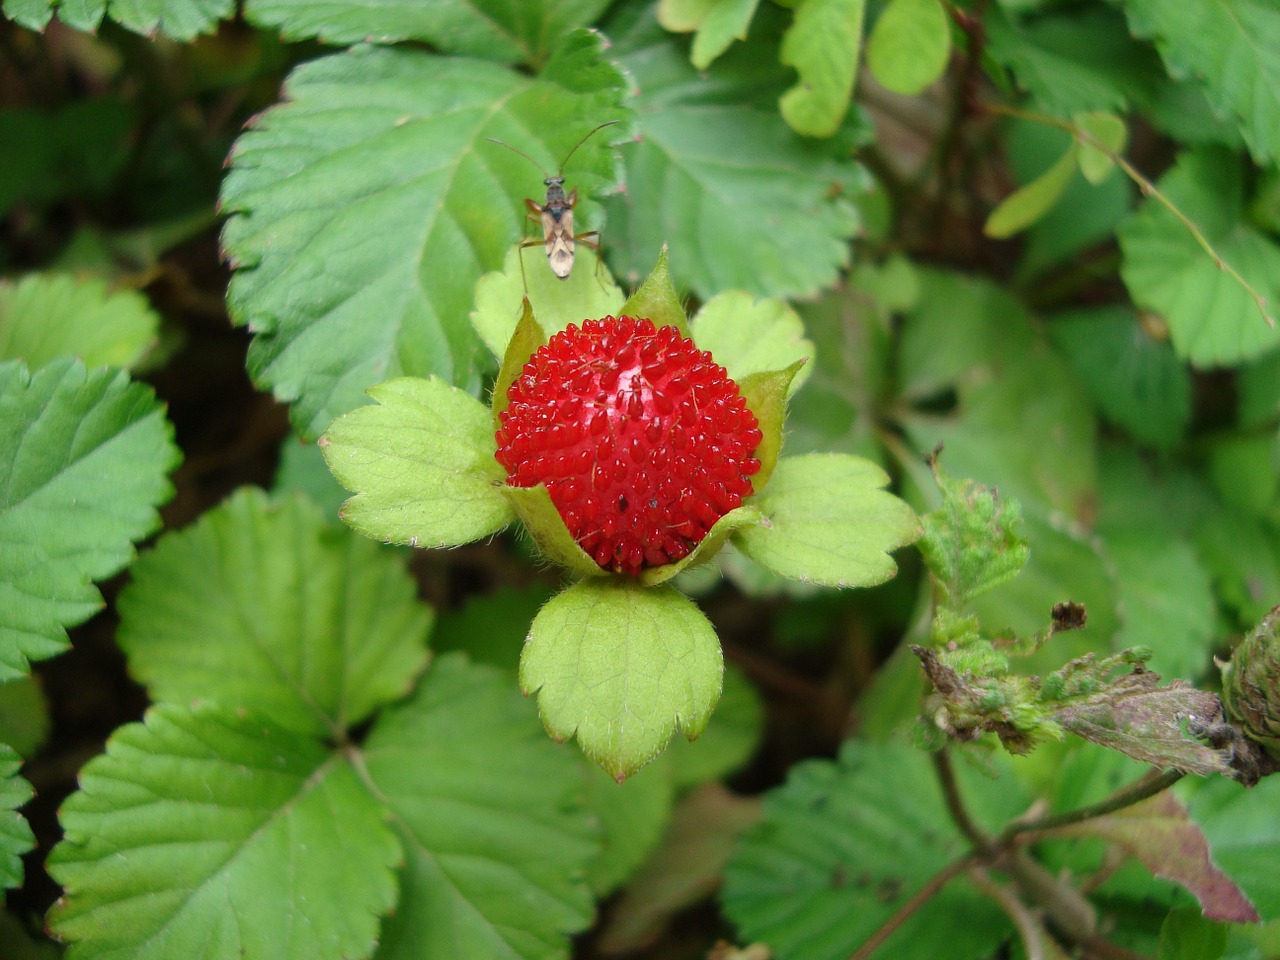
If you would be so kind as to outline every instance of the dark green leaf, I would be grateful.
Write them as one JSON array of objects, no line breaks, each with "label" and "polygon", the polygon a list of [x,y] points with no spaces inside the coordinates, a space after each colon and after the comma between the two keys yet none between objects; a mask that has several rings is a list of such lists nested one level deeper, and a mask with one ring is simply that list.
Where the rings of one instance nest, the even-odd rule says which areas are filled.
[{"label": "dark green leaf", "polygon": [[[18,811],[34,794],[30,786],[19,774],[23,760],[12,747],[0,741],[0,891],[21,885],[23,878],[22,856],[35,846],[35,838],[28,823]],[[0,902],[4,898],[0,892]]]},{"label": "dark green leaf", "polygon": [[1192,908],[1178,908],[1169,913],[1162,927],[1157,960],[1217,960],[1225,954],[1228,942],[1228,929],[1222,924],[1204,917],[1199,910]]},{"label": "dark green leaf", "polygon": [[29,659],[43,659],[61,652],[66,646],[65,628],[83,622],[101,607],[101,596],[91,583],[115,574],[133,558],[132,544],[160,525],[156,507],[172,493],[165,475],[178,460],[167,421],[151,390],[108,368],[88,373],[79,361],[57,360],[33,375],[19,361],[0,362],[0,473],[7,478],[0,500],[0,681],[23,675]]},{"label": "dark green leaf", "polygon": [[598,849],[591,824],[581,804],[583,766],[572,753],[547,741],[529,704],[516,693],[505,673],[468,664],[463,657],[452,655],[435,660],[412,701],[386,712],[376,724],[363,751],[371,788],[384,800],[403,850],[400,898],[395,912],[383,925],[377,960],[457,960],[460,956],[537,960],[568,957],[568,935],[583,929],[591,919],[593,905],[582,875]]},{"label": "dark green leaf", "polygon": [[723,777],[739,768],[752,756],[760,742],[764,726],[764,706],[758,693],[740,669],[731,664],[726,664],[722,696],[706,729],[696,741],[674,740],[668,749],[674,782],[679,789],[683,790]]},{"label": "dark green leaf", "polygon": [[118,639],[134,675],[147,685],[154,700],[182,703],[209,700],[229,709],[251,709],[284,728],[321,736],[338,736],[405,692],[426,661],[426,638],[432,618],[430,609],[415,600],[415,583],[405,569],[402,557],[325,519],[311,502],[297,496],[274,502],[250,487],[204,514],[194,526],[165,536],[134,564],[132,580],[117,602],[121,620]]},{"label": "dark green leaf", "polygon": [[321,448],[316,443],[307,443],[295,434],[291,434],[281,442],[279,459],[272,489],[276,493],[301,493],[320,506],[326,516],[337,518],[340,509],[348,494],[335,479],[324,458]]},{"label": "dark green leaf", "polygon": [[587,768],[588,784],[587,803],[602,830],[602,846],[600,854],[589,866],[587,880],[595,897],[601,898],[614,891],[630,878],[658,843],[671,815],[675,792],[670,762],[662,759],[620,783],[598,768]]},{"label": "dark green leaf", "polygon": [[369,957],[378,939],[378,918],[396,904],[395,864],[402,854],[378,806],[343,753],[240,712],[161,705],[148,712],[144,723],[120,727],[109,741],[106,754],[90,762],[80,773],[80,790],[66,801],[60,813],[65,836],[49,857],[49,870],[66,891],[50,915],[50,927],[59,938],[78,943],[72,953],[81,958],[131,957],[140,960],[195,956],[216,960],[242,960],[247,957],[311,960]]},{"label": "dark green leaf", "polygon": [[1280,920],[1280,873],[1272,867],[1280,856],[1280,837],[1274,813],[1280,803],[1280,776],[1270,776],[1249,789],[1224,778],[1215,778],[1200,785],[1188,796],[1188,806],[1193,820],[1200,825],[1208,839],[1213,860],[1248,896],[1264,920]]},{"label": "dark green leaf", "polygon": [[231,16],[234,11],[234,0],[60,0],[4,0],[3,7],[5,15],[34,30],[41,30],[48,24],[56,8],[59,20],[80,31],[95,32],[105,18],[113,20],[137,33],[152,37],[157,33],[180,40],[190,40],[199,34],[212,33],[219,20]]},{"label": "dark green leaf", "polygon": [[522,588],[507,587],[471,598],[460,607],[440,614],[431,637],[432,648],[441,652],[458,650],[466,653],[473,662],[493,665],[515,674],[524,643],[537,612],[551,596],[551,590],[539,582]]},{"label": "dark green leaf", "polygon": [[329,0],[247,0],[245,14],[252,23],[279,28],[287,39],[315,37],[331,44],[417,40],[447,52],[506,62],[543,63],[556,42],[574,28],[589,25],[607,4],[607,0],[438,0],[427,5],[413,0],[375,0],[354,4],[334,3]]},{"label": "dark green leaf", "polygon": [[[229,258],[237,268],[227,297],[234,319],[256,333],[247,364],[256,380],[293,405],[294,424],[307,437],[317,434],[336,416],[359,404],[364,389],[391,376],[437,374],[455,385],[478,386],[479,344],[467,318],[480,274],[499,266],[522,230],[524,201],[541,179],[528,161],[484,139],[498,136],[553,170],[592,125],[619,115],[622,76],[599,58],[600,37],[576,33],[536,79],[481,61],[431,56],[420,51],[364,47],[304,64],[287,81],[285,102],[269,111],[237,143],[221,199],[231,216],[222,237]],[[608,183],[615,167],[606,136],[596,136],[575,153],[569,174],[585,198]],[[584,198],[577,210],[579,224],[590,222],[596,207]]]},{"label": "dark green leaf", "polygon": [[[745,834],[727,867],[722,905],[745,941],[767,941],[778,960],[844,960],[937,873],[967,852],[968,846],[947,813],[937,781],[926,755],[902,744],[875,746],[849,741],[838,762],[810,761],[793,767],[785,785],[766,794],[764,819]],[[959,878],[914,911],[875,955],[896,960],[977,960],[988,956],[1009,932],[1009,924],[997,907]],[[962,791],[982,820],[994,823],[1024,810],[1026,800],[1008,773],[994,781],[961,764],[959,771]]]}]

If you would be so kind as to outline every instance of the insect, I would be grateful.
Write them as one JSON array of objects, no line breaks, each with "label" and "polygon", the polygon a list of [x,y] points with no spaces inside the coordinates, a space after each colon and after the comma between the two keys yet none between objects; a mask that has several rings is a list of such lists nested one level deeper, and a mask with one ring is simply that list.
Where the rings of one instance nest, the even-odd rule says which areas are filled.
[{"label": "insect", "polygon": [[[546,196],[542,205],[527,197],[524,202],[532,217],[541,220],[543,239],[525,239],[520,244],[520,249],[541,244],[545,246],[548,263],[554,275],[562,280],[569,278],[573,266],[575,245],[578,241],[598,251],[599,231],[590,231],[579,234],[574,233],[574,208],[577,202],[576,187],[565,195],[563,171],[572,155],[591,137],[600,130],[620,122],[614,119],[598,125],[586,134],[566,155],[555,176],[547,176],[540,166],[528,155],[504,142],[493,138],[487,139],[511,150],[533,163],[545,176]],[[521,270],[523,276],[523,259],[521,259]]]}]

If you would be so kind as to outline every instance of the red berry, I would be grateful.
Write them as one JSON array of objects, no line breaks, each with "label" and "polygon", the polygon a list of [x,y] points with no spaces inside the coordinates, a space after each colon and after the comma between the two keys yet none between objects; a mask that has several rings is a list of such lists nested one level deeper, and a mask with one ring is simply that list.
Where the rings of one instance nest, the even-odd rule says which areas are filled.
[{"label": "red berry", "polygon": [[762,438],[756,419],[726,371],[674,328],[623,316],[571,325],[536,351],[508,391],[509,405],[501,414],[496,457],[515,487],[544,484],[574,540],[603,568],[631,575],[684,558],[720,517],[739,506],[753,491],[750,478],[761,466],[752,455]]}]

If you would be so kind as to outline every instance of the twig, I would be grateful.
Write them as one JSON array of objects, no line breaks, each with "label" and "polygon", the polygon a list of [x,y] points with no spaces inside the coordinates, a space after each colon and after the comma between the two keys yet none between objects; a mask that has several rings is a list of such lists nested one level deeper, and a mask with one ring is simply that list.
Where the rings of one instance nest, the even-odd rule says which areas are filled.
[{"label": "twig", "polygon": [[1147,178],[1122,156],[1088,132],[1069,122],[1054,117],[1003,105],[990,103],[983,106],[987,111],[1058,128],[1069,133],[1078,140],[1096,149],[1107,157],[1135,183],[1143,194],[1155,200],[1169,211],[1190,234],[1195,241],[1217,266],[1245,290],[1268,325],[1274,327],[1277,323],[1270,311],[1269,302],[1259,291],[1222,257],[1197,225]]},{"label": "twig", "polygon": [[989,856],[996,850],[992,840],[973,820],[968,811],[959,792],[959,788],[950,756],[945,749],[936,752],[931,755],[939,777],[948,811],[963,835],[970,840],[982,855]]},{"label": "twig", "polygon": [[1027,960],[1048,960],[1044,952],[1042,939],[1047,933],[1034,915],[1011,890],[991,878],[987,872],[980,867],[974,866],[968,872],[969,877],[976,887],[999,905],[1013,922],[1026,948]]},{"label": "twig", "polygon": [[946,866],[937,873],[876,930],[862,944],[851,956],[849,960],[866,960],[913,914],[930,899],[938,893],[946,883],[965,870],[979,861],[978,855],[972,853]]},{"label": "twig", "polygon": [[1182,771],[1174,770],[1152,771],[1098,803],[1073,810],[1010,824],[1000,835],[996,844],[1005,844],[1021,834],[1033,832],[1039,834],[1058,828],[1075,824],[1111,813],[1130,806],[1163,792],[1185,776]]}]

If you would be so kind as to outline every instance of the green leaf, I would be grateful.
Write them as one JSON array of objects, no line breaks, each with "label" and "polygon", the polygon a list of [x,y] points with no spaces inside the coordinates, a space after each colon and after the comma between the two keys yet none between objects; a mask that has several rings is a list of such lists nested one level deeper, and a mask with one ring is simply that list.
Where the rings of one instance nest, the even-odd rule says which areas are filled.
[{"label": "green leaf", "polygon": [[746,40],[749,27],[759,0],[661,0],[658,7],[658,20],[665,29],[674,32],[696,32],[689,61],[699,70],[704,70],[736,40]]},{"label": "green leaf", "polygon": [[343,503],[347,498],[347,493],[335,479],[326,462],[321,448],[316,443],[307,443],[295,434],[290,434],[281,442],[277,469],[271,489],[273,493],[299,493],[319,505],[326,516],[337,517]]},{"label": "green leaf", "polygon": [[668,244],[674,283],[706,300],[725,289],[738,288],[757,295],[787,298],[810,295],[834,283],[850,256],[849,241],[858,228],[858,215],[850,197],[867,189],[867,174],[850,159],[847,143],[807,141],[793,134],[777,115],[754,104],[770,76],[765,66],[776,60],[776,47],[761,39],[738,45],[716,64],[716,82],[711,84],[685,61],[682,46],[643,17],[635,28],[612,34],[619,62],[634,76],[640,142],[623,149],[628,195],[612,197],[605,204],[609,222],[604,245],[617,274],[635,284],[648,274],[656,252]]},{"label": "green leaf", "polygon": [[[884,746],[848,741],[837,762],[809,761],[792,767],[786,785],[766,793],[764,819],[745,834],[727,865],[721,903],[744,941],[767,941],[778,960],[840,960],[852,954],[867,938],[940,871],[969,850],[946,810],[936,776],[925,754],[900,743]],[[958,877],[922,903],[888,939],[877,955],[902,960],[977,960],[988,957],[1009,933],[1009,923],[996,906]],[[994,824],[1024,811],[1026,801],[1019,786],[1008,774],[991,780],[962,764],[958,768],[961,791],[981,820]]]},{"label": "green leaf", "polygon": [[567,528],[545,485],[540,484],[530,488],[503,486],[500,490],[518,516],[544,558],[582,576],[604,577],[610,573],[598,564],[577,542]]},{"label": "green leaf", "polygon": [[674,740],[668,749],[675,784],[681,791],[721,778],[737,770],[749,760],[759,744],[764,726],[764,707],[759,694],[740,669],[728,663],[725,670],[722,695],[706,729],[696,741]]},{"label": "green leaf", "polygon": [[1228,929],[1222,924],[1205,918],[1198,909],[1185,907],[1170,911],[1161,928],[1157,960],[1219,960],[1226,952],[1228,941]]},{"label": "green leaf", "polygon": [[498,669],[474,667],[457,654],[436,659],[412,701],[389,711],[378,721],[363,751],[371,788],[384,800],[403,849],[400,898],[394,914],[383,923],[377,960],[455,960],[460,957],[499,957],[514,960],[542,960],[569,955],[568,935],[586,928],[592,916],[592,900],[582,877],[597,848],[592,826],[581,805],[582,767],[575,754],[546,740],[531,709]]},{"label": "green leaf", "polygon": [[947,476],[936,458],[932,462],[935,480],[942,495],[942,507],[922,517],[923,531],[918,547],[937,585],[943,603],[959,611],[971,599],[1012,579],[1026,564],[1030,551],[1027,540],[1021,529],[1021,508],[1016,500],[1001,502],[997,491],[966,480],[956,481]]},{"label": "green leaf", "polygon": [[1170,793],[1166,792],[1128,808],[1056,830],[1056,834],[1078,837],[1101,837],[1138,859],[1154,874],[1180,884],[1196,897],[1205,916],[1211,919],[1239,923],[1256,922],[1259,918],[1252,905],[1239,889],[1211,860],[1207,841],[1200,829],[1188,816],[1186,808]]},{"label": "green leaf", "polygon": [[109,291],[105,283],[95,280],[77,281],[71,277],[52,274],[30,274],[17,283],[0,282],[0,358],[20,358],[34,371],[60,355],[76,355],[89,367],[107,365],[126,367],[135,366],[155,340],[159,321],[143,295],[131,290]]},{"label": "green leaf", "polygon": [[626,301],[620,309],[620,313],[635,318],[648,318],[658,327],[668,325],[676,327],[685,336],[690,336],[686,312],[673,286],[670,274],[668,252],[665,244],[659,253],[655,266],[644,282]]},{"label": "green leaf", "polygon": [[1215,593],[1223,606],[1235,613],[1239,627],[1249,628],[1267,614],[1280,594],[1280,532],[1274,523],[1259,519],[1209,496],[1195,517],[1194,541],[1203,562],[1213,577]]},{"label": "green leaf", "polygon": [[631,877],[658,843],[670,817],[675,798],[675,787],[668,762],[657,762],[620,783],[598,768],[588,767],[588,805],[602,829],[601,854],[590,864],[587,879],[594,895],[599,899],[619,888]]},{"label": "green leaf", "polygon": [[1212,485],[1225,503],[1254,516],[1266,517],[1280,492],[1280,476],[1277,471],[1280,461],[1280,449],[1273,425],[1259,432],[1222,434],[1212,438],[1207,445],[1207,472]]},{"label": "green leaf", "polygon": [[1123,120],[1113,114],[1105,112],[1079,113],[1073,118],[1077,129],[1087,136],[1079,137],[1080,149],[1078,159],[1081,172],[1091,184],[1098,185],[1109,176],[1114,167],[1113,155],[1122,155],[1127,141],[1127,129]]},{"label": "green leaf", "polygon": [[892,0],[877,20],[867,42],[867,65],[881,85],[894,92],[909,96],[916,95],[940,78],[948,63],[951,47],[950,22],[940,0]]},{"label": "green leaf", "polygon": [[1006,238],[1027,228],[1043,217],[1058,201],[1067,187],[1075,171],[1078,149],[1077,144],[1073,143],[1056,163],[1043,174],[1005,198],[989,215],[983,229],[987,236],[999,239]]},{"label": "green leaf", "polygon": [[1166,342],[1157,341],[1144,329],[1130,308],[1109,306],[1057,314],[1047,328],[1049,337],[1071,364],[1078,381],[1101,414],[1142,443],[1166,449],[1179,442],[1191,417],[1191,377]]},{"label": "green leaf", "polygon": [[49,871],[66,890],[48,920],[58,938],[76,942],[69,955],[78,958],[129,956],[142,960],[194,955],[214,960],[266,957],[320,960],[370,956],[378,937],[378,917],[396,905],[395,866],[401,852],[379,809],[342,752],[331,752],[316,741],[239,712],[159,705],[147,713],[144,723],[120,727],[109,740],[106,754],[89,762],[80,773],[80,788],[59,811],[65,835],[49,857]]},{"label": "green leaf", "polygon": [[178,40],[189,40],[200,34],[212,33],[220,20],[231,16],[235,10],[233,0],[59,0],[4,0],[3,11],[6,16],[33,30],[44,30],[56,9],[60,21],[77,30],[95,33],[104,19],[110,19],[137,33],[150,37],[159,34]]},{"label": "green leaf", "polygon": [[12,747],[0,741],[0,891],[21,885],[23,878],[23,866],[20,858],[35,846],[35,837],[27,821],[16,811],[32,798],[34,792],[28,783],[18,774],[23,760]]},{"label": "green leaf", "polygon": [[891,578],[898,568],[888,553],[914,541],[920,534],[920,521],[904,502],[881,489],[890,479],[878,466],[860,458],[843,455],[812,454],[780,460],[768,488],[754,498],[752,503],[765,514],[765,523],[740,530],[734,540],[744,554],[777,574],[804,581],[839,587],[875,585]]},{"label": "green leaf", "polygon": [[703,731],[721,692],[723,663],[714,629],[694,604],[669,586],[642,587],[613,578],[584,581],[570,587],[549,602],[535,618],[521,661],[520,685],[527,694],[538,693],[539,712],[548,731],[559,740],[575,736],[584,754],[620,781],[654,759],[679,729],[691,740]]},{"label": "green leaf", "polygon": [[0,683],[0,741],[12,747],[21,756],[32,757],[48,740],[51,724],[49,705],[38,681],[31,675]]},{"label": "green leaf", "polygon": [[501,587],[491,592],[471,596],[461,607],[441,613],[432,632],[431,647],[440,653],[457,650],[465,652],[473,662],[486,664],[504,669],[514,677],[529,628],[538,611],[551,596],[551,589],[542,583],[534,583],[522,588]]},{"label": "green leaf", "polygon": [[800,0],[796,7],[793,24],[784,37],[780,54],[780,62],[797,70],[801,80],[781,97],[779,104],[783,118],[799,134],[812,137],[831,137],[836,133],[849,107],[860,53],[865,0]]},{"label": "green leaf", "polygon": [[335,45],[369,42],[386,43],[408,40],[420,41],[446,52],[505,62],[543,63],[556,42],[573,29],[591,24],[607,4],[607,0],[541,0],[535,4],[514,0],[439,0],[427,5],[411,0],[377,0],[356,4],[335,4],[326,0],[246,0],[245,18],[261,26],[278,27],[286,39],[316,38]]},{"label": "green leaf", "polygon": [[489,413],[476,399],[438,379],[399,378],[382,384],[368,391],[377,404],[359,408],[335,421],[320,442],[327,461],[336,478],[356,495],[344,504],[342,518],[359,532],[384,541],[425,547],[455,546],[498,532],[514,518],[501,489],[506,473],[494,458],[495,444]]},{"label": "green leaf", "polygon": [[1020,22],[1003,12],[1006,5],[998,4],[986,9],[983,21],[988,43],[984,52],[1013,72],[1020,87],[1030,93],[1036,105],[1062,118],[1089,111],[1125,112],[1130,105],[1145,105],[1167,81],[1158,57],[1149,47],[1131,38],[1120,13],[1104,6],[1092,5],[1044,10]]},{"label": "green leaf", "polygon": [[1269,0],[1185,0],[1173,7],[1156,0],[1125,0],[1124,5],[1134,36],[1153,39],[1173,76],[1194,75],[1202,82],[1212,104],[1235,119],[1258,163],[1280,158],[1280,64],[1273,52],[1280,47],[1280,10]]},{"label": "green leaf", "polygon": [[[1252,298],[1239,282],[1221,269],[1170,211],[1151,198],[1119,228],[1119,238],[1123,255],[1122,276],[1135,302],[1162,315],[1168,322],[1173,346],[1179,355],[1200,368],[1230,364],[1258,356],[1280,343],[1280,330],[1268,326]],[[1280,297],[1280,245],[1242,220],[1243,178],[1237,158],[1219,149],[1205,148],[1185,152],[1157,185],[1167,198],[1195,223],[1219,256],[1273,303]]]},{"label": "green leaf", "polygon": [[[789,304],[773,298],[757,298],[743,291],[733,290],[718,294],[703,305],[692,320],[693,335],[699,347],[712,353],[717,363],[723,365],[731,378],[739,382],[753,373],[782,370],[798,360],[812,361],[816,351],[813,342],[806,338],[803,320]],[[807,379],[812,366],[811,361],[799,369],[787,388],[787,397],[792,396]]]},{"label": "green leaf", "polygon": [[77,361],[59,359],[32,375],[19,361],[0,362],[0,464],[7,479],[0,497],[0,681],[15,678],[26,672],[28,660],[51,657],[66,648],[65,628],[85,621],[103,605],[92,581],[105,579],[125,567],[133,556],[132,543],[158,528],[160,521],[155,508],[173,492],[165,476],[179,458],[162,410],[149,387],[130,383],[125,373],[106,369],[89,372]]},{"label": "green leaf", "polygon": [[609,910],[607,924],[598,940],[601,950],[610,955],[638,952],[649,946],[677,912],[705,899],[720,884],[722,871],[739,835],[760,818],[760,803],[754,798],[738,797],[717,783],[710,783],[680,800],[660,845]]},{"label": "green leaf", "polygon": [[[477,333],[496,357],[503,357],[521,316],[523,299],[527,296],[539,325],[548,338],[573,323],[580,325],[584,320],[620,315],[623,295],[604,265],[590,248],[580,244],[576,248],[574,269],[566,280],[557,279],[546,264],[542,246],[523,251],[514,246],[508,251],[502,270],[484,275],[477,283],[475,294],[476,309],[470,316]],[[524,275],[522,280],[520,259],[524,259]]]},{"label": "green leaf", "polygon": [[[287,81],[283,100],[237,141],[222,193],[223,209],[232,214],[222,236],[227,256],[236,268],[227,296],[233,319],[255,333],[247,364],[254,379],[293,405],[292,420],[305,437],[318,434],[336,416],[358,405],[366,387],[392,376],[437,374],[456,385],[478,386],[479,344],[467,318],[479,276],[500,266],[521,233],[526,214],[522,200],[540,180],[527,160],[484,140],[492,135],[516,146],[547,168],[554,168],[592,125],[620,113],[621,74],[600,60],[598,35],[575,34],[536,79],[478,60],[432,56],[416,50],[363,47],[301,65]],[[614,171],[608,139],[597,136],[575,153],[570,175],[584,198],[603,187]],[[579,224],[591,223],[595,207],[585,198],[576,209]]]},{"label": "green leaf", "polygon": [[1215,778],[1201,784],[1187,798],[1192,819],[1201,827],[1208,839],[1212,859],[1247,895],[1263,919],[1269,921],[1280,919],[1280,874],[1272,868],[1280,854],[1280,834],[1277,830],[1274,813],[1280,803],[1280,777],[1271,776],[1249,789],[1224,778]]},{"label": "green leaf", "polygon": [[257,489],[246,488],[204,515],[191,528],[166,535],[134,564],[132,581],[119,598],[119,642],[128,659],[131,673],[147,686],[153,700],[183,703],[208,700],[231,709],[251,709],[281,727],[320,736],[339,736],[406,691],[426,661],[426,640],[432,611],[415,600],[416,586],[399,555],[325,520],[315,506],[299,496],[273,502]]}]

